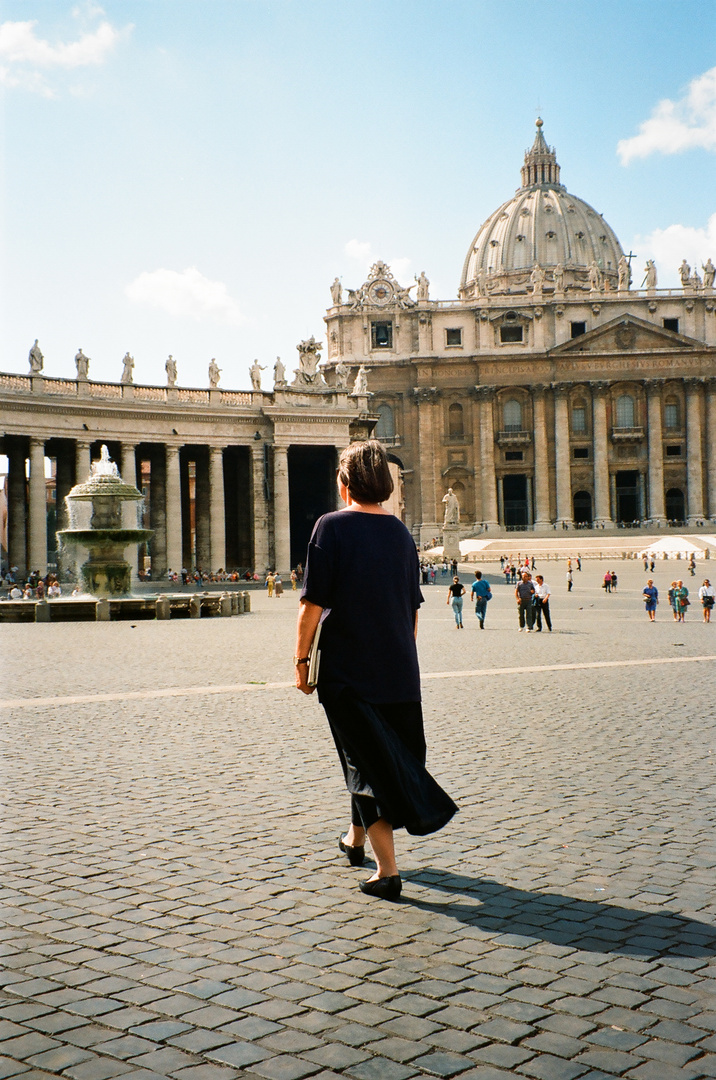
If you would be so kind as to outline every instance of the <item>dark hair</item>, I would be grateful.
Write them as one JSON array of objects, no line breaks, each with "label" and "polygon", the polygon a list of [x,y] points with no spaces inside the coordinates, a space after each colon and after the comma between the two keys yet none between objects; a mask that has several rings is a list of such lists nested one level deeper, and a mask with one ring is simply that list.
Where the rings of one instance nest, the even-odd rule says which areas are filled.
[{"label": "dark hair", "polygon": [[339,461],[338,475],[341,482],[345,484],[352,498],[359,503],[368,504],[382,503],[390,496],[394,487],[385,450],[378,440],[355,441],[342,451]]},{"label": "dark hair", "polygon": [[482,572],[480,570],[476,570],[474,573],[476,578],[480,580],[482,576]]}]

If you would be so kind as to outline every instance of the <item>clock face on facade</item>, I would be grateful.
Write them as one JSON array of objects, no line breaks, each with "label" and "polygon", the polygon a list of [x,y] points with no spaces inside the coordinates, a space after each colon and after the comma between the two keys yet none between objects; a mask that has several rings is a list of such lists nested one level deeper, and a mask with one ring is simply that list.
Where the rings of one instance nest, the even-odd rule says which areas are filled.
[{"label": "clock face on facade", "polygon": [[377,280],[372,283],[368,291],[368,296],[371,303],[380,306],[390,303],[393,298],[393,287],[391,283],[385,280]]}]

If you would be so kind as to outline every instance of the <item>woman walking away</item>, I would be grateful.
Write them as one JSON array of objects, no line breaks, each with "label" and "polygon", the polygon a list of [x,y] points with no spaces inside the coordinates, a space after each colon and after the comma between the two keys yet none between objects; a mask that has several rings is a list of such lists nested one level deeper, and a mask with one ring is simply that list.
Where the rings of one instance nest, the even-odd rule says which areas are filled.
[{"label": "woman walking away", "polygon": [[643,590],[643,597],[645,601],[645,609],[648,615],[650,621],[655,622],[656,607],[658,603],[658,589],[654,586],[653,579],[649,578]]},{"label": "woman walking away", "polygon": [[705,579],[702,586],[699,589],[698,593],[703,609],[703,621],[709,623],[711,614],[716,598],[716,592],[709,582],[709,579]]},{"label": "woman walking away", "polygon": [[682,580],[677,580],[674,592],[675,605],[678,617],[677,622],[685,622],[685,618],[686,610],[690,603],[688,599],[688,589],[684,585]]},{"label": "woman walking away", "polygon": [[374,875],[360,884],[361,892],[384,899],[398,900],[402,886],[394,851],[394,828],[403,827],[413,835],[427,835],[443,827],[458,809],[425,768],[426,747],[424,738],[416,641],[418,607],[423,601],[419,585],[419,565],[414,542],[403,523],[380,506],[394,489],[384,448],[377,440],[352,443],[339,457],[338,490],[346,507],[318,518],[311,538],[299,611],[295,663],[297,689],[308,695],[314,691],[308,684],[308,654],[320,623],[321,627],[318,693],[328,719],[351,798],[351,825],[338,844],[352,866],[363,865],[366,832],[378,864]]},{"label": "woman walking away", "polygon": [[456,574],[453,579],[453,583],[449,586],[447,601],[448,605],[452,600],[452,605],[457,629],[463,628],[462,616],[463,604],[463,597],[466,591],[464,587],[460,582],[459,578]]}]

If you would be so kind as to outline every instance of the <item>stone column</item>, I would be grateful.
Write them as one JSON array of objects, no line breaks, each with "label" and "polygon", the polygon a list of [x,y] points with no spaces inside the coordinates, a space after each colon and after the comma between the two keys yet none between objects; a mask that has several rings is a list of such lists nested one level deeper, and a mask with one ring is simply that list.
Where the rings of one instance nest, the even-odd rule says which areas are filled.
[{"label": "stone column", "polygon": [[477,387],[480,404],[480,466],[482,478],[482,503],[484,524],[488,527],[497,527],[499,523],[498,519],[494,440],[493,404],[495,391],[493,387]]},{"label": "stone column", "polygon": [[121,445],[121,456],[120,475],[125,482],[132,485],[137,486],[137,475],[135,445],[123,442]]},{"label": "stone column", "polygon": [[288,447],[275,445],[273,453],[274,469],[274,527],[275,569],[282,575],[290,573],[291,566],[290,549],[290,512],[288,462],[287,457]]},{"label": "stone column", "polygon": [[535,507],[535,528],[545,527],[550,524],[550,503],[548,449],[545,409],[545,387],[538,385],[533,388],[534,451],[534,485]]},{"label": "stone column", "polygon": [[608,526],[613,525],[610,506],[609,465],[607,426],[606,396],[609,384],[605,382],[591,383],[593,396],[593,449],[595,508],[594,518],[595,524]]},{"label": "stone column", "polygon": [[716,522],[716,380],[710,379],[707,383],[707,474],[708,508],[709,517],[712,522]]},{"label": "stone column", "polygon": [[265,456],[264,443],[259,441],[251,443],[253,514],[253,569],[262,577],[269,566],[269,535],[268,506],[266,496],[265,469]]},{"label": "stone column", "polygon": [[18,568],[18,581],[27,577],[27,522],[26,499],[26,456],[24,439],[15,438],[7,440],[9,463],[8,486],[8,548],[9,566]]},{"label": "stone column", "polygon": [[210,529],[210,484],[209,453],[208,448],[202,448],[196,452],[195,469],[194,512],[196,565],[204,571],[208,571],[218,568],[213,566],[210,545],[211,540]]},{"label": "stone column", "polygon": [[223,461],[223,446],[211,446],[210,451],[209,479],[210,483],[210,538],[211,560],[212,570],[226,569],[226,536],[224,482]]},{"label": "stone column", "polygon": [[687,382],[686,395],[687,472],[687,520],[689,525],[693,525],[704,517],[703,496],[702,435],[701,412],[701,380],[690,378]]},{"label": "stone column", "polygon": [[43,577],[47,572],[47,500],[45,472],[44,440],[31,437],[30,442],[29,512],[29,528],[28,561],[30,570],[39,570]]},{"label": "stone column", "polygon": [[166,507],[165,513],[166,529],[166,559],[169,569],[178,573],[182,568],[183,558],[180,463],[179,453],[180,447],[167,445],[165,449],[166,455],[166,483],[165,487]]},{"label": "stone column", "polygon": [[571,526],[573,522],[571,488],[571,472],[568,399],[568,389],[566,384],[554,384],[555,420],[555,449],[556,471],[557,523],[566,523]]},{"label": "stone column", "polygon": [[663,379],[649,379],[645,382],[647,393],[648,444],[648,516],[653,524],[660,525],[665,521],[665,509],[663,457],[662,410],[662,395]]},{"label": "stone column", "polygon": [[75,484],[83,483],[87,481],[90,473],[91,457],[91,444],[87,441],[76,441],[75,448]]},{"label": "stone column", "polygon": [[438,497],[436,470],[438,464],[435,441],[435,412],[439,398],[439,391],[434,387],[417,387],[414,391],[418,405],[418,430],[420,494],[421,502],[420,519],[422,524],[434,525],[442,520],[442,506],[438,512],[438,498],[442,500],[442,491]]},{"label": "stone column", "polygon": [[67,509],[65,499],[73,485],[72,479],[74,470],[73,459],[71,450],[64,442],[56,457],[56,517],[58,530],[66,528],[68,521]]},{"label": "stone column", "polygon": [[[164,446],[154,446],[152,450],[150,460],[150,491],[149,524],[154,534],[150,540],[152,579],[156,581],[165,578],[168,567],[167,558],[166,501],[166,464]],[[171,566],[172,570],[180,571],[181,566]]]}]

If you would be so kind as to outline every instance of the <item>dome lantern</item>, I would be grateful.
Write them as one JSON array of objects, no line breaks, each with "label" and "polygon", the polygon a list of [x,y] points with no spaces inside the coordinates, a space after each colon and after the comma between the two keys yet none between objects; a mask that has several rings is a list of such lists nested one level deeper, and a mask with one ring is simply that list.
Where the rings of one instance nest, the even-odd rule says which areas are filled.
[{"label": "dome lantern", "polygon": [[556,152],[554,148],[548,146],[542,132],[543,122],[539,117],[536,122],[537,132],[531,149],[525,152],[524,164],[521,169],[522,187],[527,188],[541,184],[560,186],[560,167],[556,160]]}]

